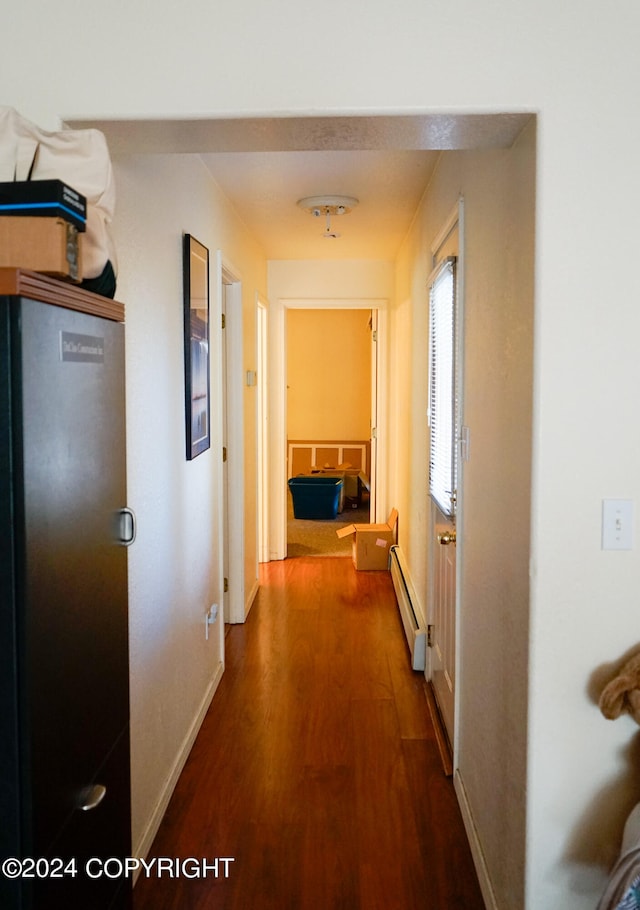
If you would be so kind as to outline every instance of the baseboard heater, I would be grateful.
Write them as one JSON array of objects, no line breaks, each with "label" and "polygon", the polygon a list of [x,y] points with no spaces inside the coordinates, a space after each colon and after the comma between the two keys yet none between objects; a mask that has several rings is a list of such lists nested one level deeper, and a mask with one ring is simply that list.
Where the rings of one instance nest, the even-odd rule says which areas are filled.
[{"label": "baseboard heater", "polygon": [[426,663],[427,629],[414,607],[415,593],[412,597],[412,589],[407,580],[407,574],[402,567],[403,558],[399,547],[395,545],[390,548],[389,564],[398,606],[411,656],[411,665],[413,670],[425,670]]}]

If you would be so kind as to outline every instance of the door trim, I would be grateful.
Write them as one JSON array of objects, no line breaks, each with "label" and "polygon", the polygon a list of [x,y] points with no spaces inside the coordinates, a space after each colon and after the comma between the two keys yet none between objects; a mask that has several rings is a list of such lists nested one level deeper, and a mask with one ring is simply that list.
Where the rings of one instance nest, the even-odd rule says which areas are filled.
[{"label": "door trim", "polygon": [[[227,368],[227,413],[229,417],[227,431],[228,447],[227,490],[228,502],[234,506],[228,509],[228,529],[224,528],[222,452],[217,453],[216,461],[220,466],[218,519],[220,531],[218,562],[219,572],[219,602],[224,603],[224,532],[228,531],[229,557],[229,622],[240,623],[245,621],[244,536],[244,442],[242,300],[242,284],[239,274],[224,257],[222,251],[218,249],[216,257],[216,318],[221,319],[221,308],[223,285],[227,285],[227,318],[226,322]],[[219,435],[217,439],[222,440],[222,413],[217,418]],[[219,321],[218,326],[221,348],[223,340]]]},{"label": "door trim", "polygon": [[256,430],[258,444],[257,465],[258,516],[257,527],[257,551],[259,563],[269,562],[269,448],[268,441],[269,411],[268,402],[269,394],[268,371],[268,338],[269,310],[266,301],[256,294],[256,376],[257,396],[256,419],[257,423]]},{"label": "door trim", "polygon": [[271,469],[269,533],[270,549],[269,560],[282,560],[287,556],[287,438],[286,371],[286,314],[288,309],[363,309],[376,310],[378,315],[377,373],[378,377],[377,416],[377,447],[375,511],[371,521],[384,522],[387,518],[389,504],[387,500],[388,430],[388,357],[387,353],[388,335],[388,300],[384,298],[280,298],[270,304],[269,325],[269,346],[272,353],[270,361],[270,444],[269,448]]}]

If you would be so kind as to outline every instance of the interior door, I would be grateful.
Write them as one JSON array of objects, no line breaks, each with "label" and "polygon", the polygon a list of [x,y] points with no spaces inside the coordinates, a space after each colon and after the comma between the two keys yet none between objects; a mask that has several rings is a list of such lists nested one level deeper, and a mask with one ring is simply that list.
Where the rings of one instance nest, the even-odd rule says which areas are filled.
[{"label": "interior door", "polygon": [[459,214],[457,206],[456,211],[439,236],[432,249],[434,270],[430,279],[430,378],[429,401],[430,429],[431,563],[432,571],[430,622],[432,627],[431,682],[450,745],[454,746],[455,720],[457,578],[457,539],[456,524],[458,512],[459,442],[461,435],[461,333],[458,329],[460,321]]},{"label": "interior door", "polygon": [[452,747],[454,739],[455,695],[455,647],[456,625],[456,535],[455,524],[436,509],[433,590],[433,606],[432,657],[431,674],[432,684],[445,729]]}]

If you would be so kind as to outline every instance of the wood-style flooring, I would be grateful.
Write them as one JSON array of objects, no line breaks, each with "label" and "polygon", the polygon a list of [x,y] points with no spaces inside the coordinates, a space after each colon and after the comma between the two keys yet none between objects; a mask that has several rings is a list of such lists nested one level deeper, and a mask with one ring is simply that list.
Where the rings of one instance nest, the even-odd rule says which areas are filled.
[{"label": "wood-style flooring", "polygon": [[134,910],[483,910],[483,903],[451,780],[444,775],[425,696],[423,675],[412,670],[388,572],[356,572],[350,558],[307,557],[262,565],[261,588],[245,625],[232,627],[226,638],[226,669],[154,843],[151,856],[185,858],[233,858],[233,863],[219,864],[219,874],[198,878],[140,877],[134,891]]}]

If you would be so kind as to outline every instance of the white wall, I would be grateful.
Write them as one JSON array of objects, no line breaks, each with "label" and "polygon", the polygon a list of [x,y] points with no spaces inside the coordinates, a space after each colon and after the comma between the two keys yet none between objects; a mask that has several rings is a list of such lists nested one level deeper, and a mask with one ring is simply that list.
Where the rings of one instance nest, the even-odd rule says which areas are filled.
[{"label": "white wall", "polygon": [[589,683],[595,670],[620,657],[638,638],[636,602],[640,578],[638,551],[614,553],[600,551],[600,500],[610,495],[640,500],[640,430],[627,401],[640,379],[637,339],[640,335],[640,272],[634,268],[640,189],[636,153],[640,130],[636,113],[640,66],[637,44],[640,13],[636,0],[618,0],[613,11],[599,0],[563,5],[547,0],[460,0],[438,5],[420,0],[345,5],[334,0],[312,8],[295,0],[194,2],[187,8],[166,2],[102,5],[61,0],[56,5],[28,1],[13,8],[0,63],[0,78],[5,100],[44,126],[56,125],[60,117],[155,117],[259,114],[267,116],[342,113],[535,111],[539,114],[536,234],[532,535],[528,753],[526,907],[530,910],[585,910],[595,904],[603,870],[614,854],[626,811],[638,794],[639,762],[631,746],[635,729],[626,720],[605,723],[595,705]]},{"label": "white wall", "polygon": [[[221,621],[211,628],[205,641],[204,614],[213,602],[221,603],[221,577],[217,557],[220,535],[220,377],[216,366],[220,337],[216,288],[216,250],[221,247],[242,269],[246,278],[248,309],[255,289],[264,287],[265,262],[197,156],[157,157],[122,158],[114,162],[119,199],[114,229],[119,255],[118,299],[126,303],[128,474],[129,503],[138,516],[138,538],[129,552],[133,827],[134,856],[148,848],[175,776],[222,672],[223,644]],[[189,463],[185,457],[182,280],[182,231],[192,234],[210,249],[212,365],[212,447]]]}]

